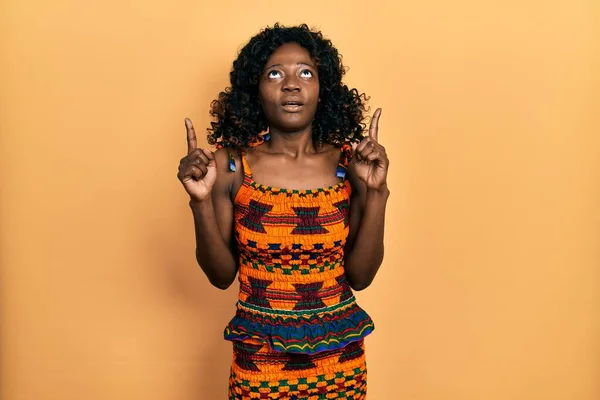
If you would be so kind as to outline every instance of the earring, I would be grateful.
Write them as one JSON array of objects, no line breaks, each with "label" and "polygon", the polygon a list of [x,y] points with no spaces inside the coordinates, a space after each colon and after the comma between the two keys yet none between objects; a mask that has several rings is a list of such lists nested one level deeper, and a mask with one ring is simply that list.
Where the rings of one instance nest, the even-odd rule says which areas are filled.
[{"label": "earring", "polygon": [[232,153],[230,150],[229,155],[229,168],[231,172],[236,172],[237,169],[236,166],[234,158]]}]

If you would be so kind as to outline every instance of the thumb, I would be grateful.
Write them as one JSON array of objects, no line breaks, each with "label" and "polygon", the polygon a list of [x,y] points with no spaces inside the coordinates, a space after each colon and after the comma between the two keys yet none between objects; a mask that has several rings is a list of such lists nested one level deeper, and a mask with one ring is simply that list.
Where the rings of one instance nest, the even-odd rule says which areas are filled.
[{"label": "thumb", "polygon": [[202,151],[209,161],[208,165],[210,166],[214,166],[216,162],[215,161],[214,153],[211,150],[202,148]]}]

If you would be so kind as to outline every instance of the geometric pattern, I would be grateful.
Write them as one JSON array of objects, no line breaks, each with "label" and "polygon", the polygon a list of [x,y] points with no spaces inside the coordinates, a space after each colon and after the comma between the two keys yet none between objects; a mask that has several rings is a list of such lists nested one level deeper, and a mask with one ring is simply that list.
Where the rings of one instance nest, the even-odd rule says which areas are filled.
[{"label": "geometric pattern", "polygon": [[346,300],[350,299],[353,295],[349,286],[344,276],[340,276],[336,278],[336,279],[338,283],[342,289],[342,293],[340,296],[340,302],[346,301]]},{"label": "geometric pattern", "polygon": [[321,207],[293,207],[293,209],[297,215],[300,219],[298,225],[293,229],[291,233],[294,234],[307,235],[329,233],[317,220],[320,208]]},{"label": "geometric pattern", "polygon": [[266,233],[264,227],[261,223],[261,219],[263,215],[270,211],[273,207],[272,205],[261,203],[255,200],[251,200],[249,206],[249,212],[240,220],[240,224],[253,231],[261,233]]},{"label": "geometric pattern", "polygon": [[[349,181],[338,174],[342,181],[329,187],[307,190],[299,190],[269,187],[254,181],[250,167],[242,150],[241,157],[245,178],[234,200],[234,234],[239,263],[238,278],[240,285],[236,313],[224,330],[224,338],[233,342],[234,352],[230,380],[230,399],[297,399],[364,399],[366,395],[366,367],[363,338],[375,329],[371,318],[358,304],[346,279],[344,267],[344,248],[348,237],[350,201],[352,189]],[[346,168],[348,160],[348,146],[343,146],[339,166]]]},{"label": "geometric pattern", "polygon": [[236,362],[232,366],[229,381],[229,400],[272,399],[290,400],[295,399],[342,399],[365,400],[367,390],[367,373],[364,349],[364,342],[360,340],[349,345],[351,350],[337,350],[321,353],[317,355],[290,355],[274,352],[265,345],[259,350],[255,351],[255,347],[250,348],[234,342],[234,353],[237,357],[246,359],[247,363],[256,367],[259,371],[240,368]]},{"label": "geometric pattern", "polygon": [[249,343],[240,342],[234,349],[235,364],[242,369],[250,371],[260,371],[257,365],[253,362],[252,357],[255,354],[262,348],[262,345]]},{"label": "geometric pattern", "polygon": [[348,217],[350,209],[350,204],[349,200],[342,200],[344,201],[337,202],[333,204],[336,208],[337,207],[344,220],[344,226],[348,226]]},{"label": "geometric pattern", "polygon": [[319,291],[323,285],[323,282],[313,282],[315,283],[303,284],[293,284],[297,292],[301,297],[294,307],[294,310],[308,310],[320,308],[325,307],[324,301],[320,299],[319,295]]},{"label": "geometric pattern", "polygon": [[306,369],[315,368],[316,366],[311,360],[309,354],[295,354],[291,353],[293,354],[289,354],[289,361],[285,365],[282,371],[294,371]]},{"label": "geometric pattern", "polygon": [[268,286],[273,282],[271,281],[258,279],[249,277],[249,280],[251,284],[251,294],[246,300],[247,303],[269,309],[271,308],[271,306],[267,299],[266,294],[266,290]]},{"label": "geometric pattern", "polygon": [[364,355],[364,351],[360,344],[356,342],[352,342],[345,347],[343,352],[339,359],[340,363],[349,361],[358,358],[362,357]]}]

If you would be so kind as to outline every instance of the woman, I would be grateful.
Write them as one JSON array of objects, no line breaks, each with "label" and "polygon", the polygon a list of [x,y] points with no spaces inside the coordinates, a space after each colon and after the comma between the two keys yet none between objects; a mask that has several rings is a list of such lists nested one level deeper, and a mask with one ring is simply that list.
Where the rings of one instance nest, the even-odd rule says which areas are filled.
[{"label": "woman", "polygon": [[197,261],[213,285],[221,289],[227,289],[239,273],[240,288],[236,314],[225,329],[225,338],[233,342],[234,357],[231,369],[229,399],[364,399],[366,395],[366,365],[363,338],[375,329],[372,320],[357,304],[352,290],[363,290],[371,284],[383,258],[384,215],[389,192],[386,181],[389,162],[384,148],[378,142],[378,121],[382,110],[376,111],[371,121],[368,136],[363,137],[366,96],[341,84],[345,71],[337,50],[320,32],[313,32],[305,25],[288,28],[277,25],[260,32],[241,50],[230,75],[231,85],[212,104],[211,115],[215,118],[207,140],[219,150],[197,149],[196,135],[190,119],[186,119],[188,155],[181,160],[178,176],[189,196],[195,224]]}]

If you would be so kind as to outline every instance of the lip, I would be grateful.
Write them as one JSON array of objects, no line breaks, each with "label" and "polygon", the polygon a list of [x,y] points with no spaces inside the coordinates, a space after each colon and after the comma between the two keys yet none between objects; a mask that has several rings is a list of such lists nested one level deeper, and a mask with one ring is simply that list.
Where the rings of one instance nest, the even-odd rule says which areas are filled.
[{"label": "lip", "polygon": [[292,113],[299,112],[301,111],[304,105],[303,101],[296,97],[287,97],[289,98],[285,98],[281,103],[281,106],[284,111]]},{"label": "lip", "polygon": [[293,113],[296,112],[300,112],[303,107],[303,104],[291,104],[285,103],[282,105],[282,109],[287,112]]},{"label": "lip", "polygon": [[293,97],[287,97],[283,99],[282,98],[281,104],[282,106],[287,105],[290,103],[292,103],[298,105],[304,105],[304,102],[300,99],[302,98],[295,96],[291,96]]}]

